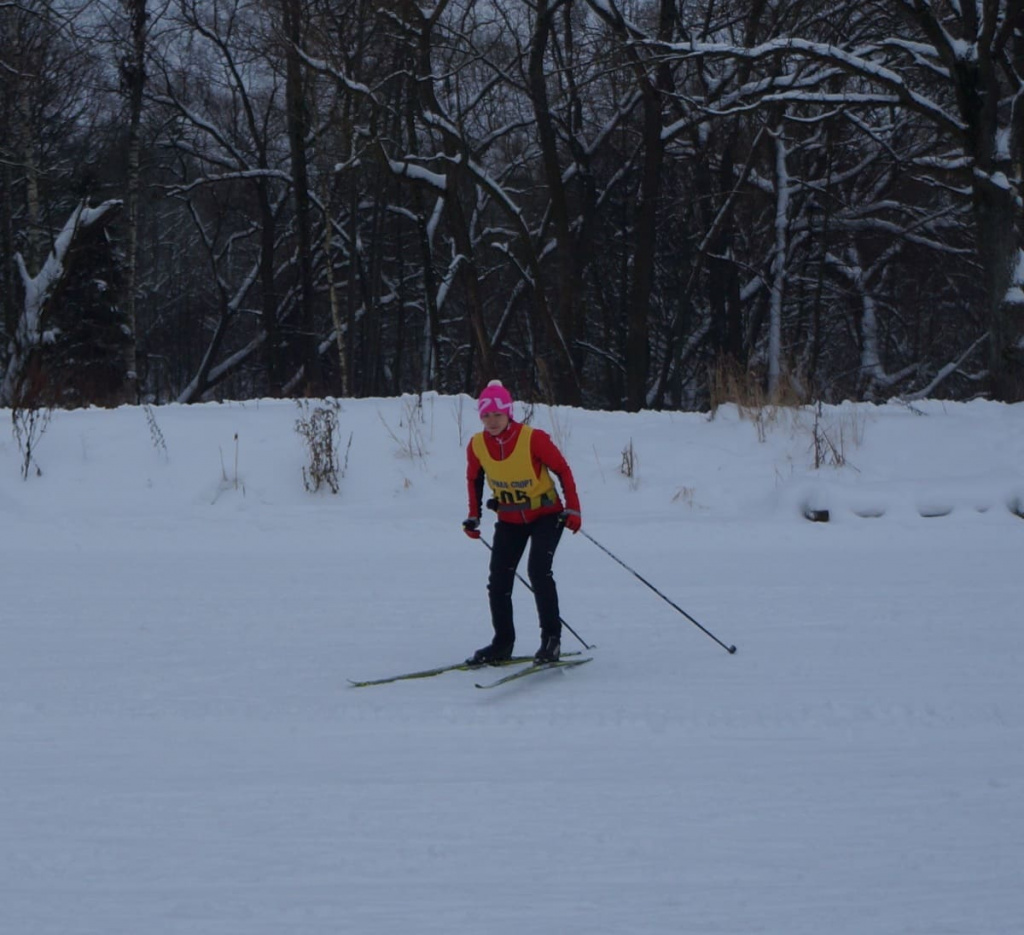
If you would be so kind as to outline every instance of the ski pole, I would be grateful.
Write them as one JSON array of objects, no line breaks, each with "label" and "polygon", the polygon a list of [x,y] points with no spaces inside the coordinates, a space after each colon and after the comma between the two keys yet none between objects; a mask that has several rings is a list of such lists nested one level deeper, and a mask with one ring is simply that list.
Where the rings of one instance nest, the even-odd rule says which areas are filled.
[{"label": "ski pole", "polygon": [[[571,633],[582,645],[585,649],[589,650],[595,648],[587,644],[583,639],[563,618],[559,617],[560,624]],[[516,578],[521,581],[532,593],[534,589],[530,585],[517,570],[515,573]],[[493,547],[482,535],[479,540],[493,553]]]},{"label": "ski pole", "polygon": [[639,580],[665,601],[694,625],[731,654],[735,654],[738,648],[734,645],[728,645],[724,643],[689,614],[667,597],[642,576],[581,528],[580,532],[589,540],[617,563],[630,572]]}]

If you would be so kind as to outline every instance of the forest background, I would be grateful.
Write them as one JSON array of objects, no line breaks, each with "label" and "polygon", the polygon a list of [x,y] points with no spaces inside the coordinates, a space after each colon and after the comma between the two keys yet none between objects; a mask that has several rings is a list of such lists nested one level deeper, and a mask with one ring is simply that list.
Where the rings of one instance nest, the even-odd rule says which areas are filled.
[{"label": "forest background", "polygon": [[1021,180],[1024,163],[1024,0],[435,0],[0,0],[0,407],[24,408],[294,395],[381,396],[429,390],[472,393],[498,375],[524,400],[602,408],[702,408],[743,394],[798,401],[922,397],[1024,399],[1024,267]]}]

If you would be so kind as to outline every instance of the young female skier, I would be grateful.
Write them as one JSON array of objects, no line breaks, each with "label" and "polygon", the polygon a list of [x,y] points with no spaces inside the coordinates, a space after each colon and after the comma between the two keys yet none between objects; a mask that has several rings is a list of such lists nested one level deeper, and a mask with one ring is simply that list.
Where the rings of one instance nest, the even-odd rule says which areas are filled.
[{"label": "young female skier", "polygon": [[[500,381],[492,380],[478,398],[478,410],[484,430],[474,435],[467,447],[467,480],[469,513],[462,525],[466,536],[478,539],[485,478],[494,496],[487,502],[498,514],[489,568],[488,593],[494,636],[490,644],[476,651],[466,662],[476,665],[497,664],[511,657],[516,635],[513,617],[512,590],[518,565],[529,543],[528,577],[535,596],[542,641],[534,658],[536,662],[556,661],[560,654],[561,622],[556,584],[551,571],[554,555],[564,527],[575,533],[581,528],[581,512],[574,479],[567,461],[547,433],[514,421],[512,397]],[[564,504],[550,475],[556,475],[564,496]]]}]

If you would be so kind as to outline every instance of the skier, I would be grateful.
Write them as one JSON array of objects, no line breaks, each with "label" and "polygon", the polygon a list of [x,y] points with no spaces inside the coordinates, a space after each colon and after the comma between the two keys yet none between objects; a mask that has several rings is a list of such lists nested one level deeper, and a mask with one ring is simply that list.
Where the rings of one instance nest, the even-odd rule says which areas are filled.
[{"label": "skier", "polygon": [[[558,661],[560,653],[561,623],[556,585],[552,573],[553,558],[564,527],[575,533],[581,528],[581,511],[571,467],[547,433],[513,421],[513,398],[499,380],[491,380],[478,399],[478,410],[484,430],[474,435],[467,447],[467,482],[470,513],[462,525],[466,536],[478,540],[485,477],[494,496],[486,504],[498,513],[489,570],[488,591],[494,636],[491,643],[475,652],[466,662],[473,665],[496,664],[511,658],[515,639],[512,592],[517,567],[529,541],[528,575],[535,597],[541,632],[541,645],[533,659],[538,663]],[[557,476],[566,502],[560,500],[550,473]]]}]

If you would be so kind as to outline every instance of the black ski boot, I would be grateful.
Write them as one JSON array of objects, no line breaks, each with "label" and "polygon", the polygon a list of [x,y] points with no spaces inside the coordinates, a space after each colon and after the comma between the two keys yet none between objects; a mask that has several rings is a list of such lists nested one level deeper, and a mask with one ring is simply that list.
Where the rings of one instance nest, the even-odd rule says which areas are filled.
[{"label": "black ski boot", "polygon": [[549,663],[558,661],[560,657],[560,636],[552,635],[542,636],[541,644],[534,657],[534,663],[537,664]]},{"label": "black ski boot", "polygon": [[474,652],[472,657],[466,660],[467,664],[474,666],[493,665],[499,665],[512,657],[513,644],[500,644],[492,643]]}]

